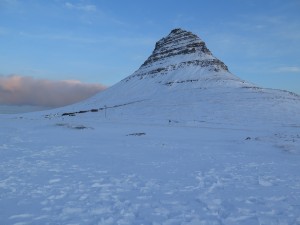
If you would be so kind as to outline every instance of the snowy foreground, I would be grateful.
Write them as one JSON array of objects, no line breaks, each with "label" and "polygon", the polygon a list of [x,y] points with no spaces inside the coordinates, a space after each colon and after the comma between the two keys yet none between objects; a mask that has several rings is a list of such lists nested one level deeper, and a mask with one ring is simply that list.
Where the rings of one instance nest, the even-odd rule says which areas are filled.
[{"label": "snowy foreground", "polygon": [[124,122],[104,117],[102,112],[98,119],[84,115],[69,117],[46,118],[28,115],[16,116],[0,115],[0,224],[154,224],[266,224],[300,224],[300,127],[295,125],[276,125],[267,127],[231,126],[229,124],[200,122],[195,124],[175,122]]}]

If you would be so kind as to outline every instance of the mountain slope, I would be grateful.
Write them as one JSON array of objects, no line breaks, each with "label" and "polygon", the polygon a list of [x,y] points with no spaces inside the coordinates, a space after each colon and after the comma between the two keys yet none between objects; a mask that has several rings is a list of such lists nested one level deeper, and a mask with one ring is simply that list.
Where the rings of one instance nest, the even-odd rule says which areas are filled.
[{"label": "mountain slope", "polygon": [[275,123],[294,123],[299,118],[293,118],[295,113],[300,111],[300,97],[290,92],[261,88],[243,80],[230,73],[226,65],[212,54],[200,38],[190,32],[175,28],[171,33],[157,42],[154,51],[138,70],[115,85],[86,101],[63,109],[59,114],[87,111],[89,115],[92,108],[104,117],[104,107],[109,118],[132,120],[141,119],[145,121],[150,119],[163,121],[174,120],[190,123],[194,121],[219,122],[239,124],[246,121],[259,124],[268,122]]}]

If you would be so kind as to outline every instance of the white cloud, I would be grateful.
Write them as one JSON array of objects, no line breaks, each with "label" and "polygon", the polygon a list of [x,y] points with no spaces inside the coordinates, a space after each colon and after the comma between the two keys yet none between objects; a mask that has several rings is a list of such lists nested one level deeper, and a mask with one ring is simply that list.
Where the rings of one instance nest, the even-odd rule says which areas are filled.
[{"label": "white cloud", "polygon": [[91,38],[76,36],[68,34],[59,34],[47,33],[43,34],[33,33],[19,32],[19,35],[27,38],[44,39],[46,39],[58,41],[66,41],[75,42],[88,43],[92,44],[95,43],[103,42],[103,38],[101,39],[102,38],[95,39],[97,38]]},{"label": "white cloud", "polygon": [[19,1],[17,0],[2,0],[3,5],[4,4],[15,5],[19,3]]},{"label": "white cloud", "polygon": [[66,2],[65,5],[66,8],[70,9],[81,10],[87,12],[93,12],[97,11],[97,7],[94,5],[90,5],[86,4],[88,5],[78,4],[73,4],[69,2]]},{"label": "white cloud", "polygon": [[8,76],[0,76],[0,104],[21,105],[31,105],[38,106],[55,107],[62,106],[74,103],[85,99],[105,89],[105,86],[98,84],[89,84],[74,80],[55,81],[44,79],[36,79],[32,77],[27,76],[13,75]]},{"label": "white cloud", "polygon": [[[87,44],[113,43],[114,45],[127,46],[153,46],[153,45],[157,40],[156,38],[150,37],[122,37],[122,38],[114,36],[89,37],[79,36],[69,34],[65,33],[58,34],[50,33],[33,33],[19,32],[19,35],[25,38],[40,39],[46,39],[54,41],[60,41],[75,42]],[[1,27],[0,29],[0,36],[1,34]]]},{"label": "white cloud", "polygon": [[282,73],[286,72],[287,73],[300,73],[300,67],[294,66],[287,66],[283,67],[279,67],[274,70],[274,72]]}]

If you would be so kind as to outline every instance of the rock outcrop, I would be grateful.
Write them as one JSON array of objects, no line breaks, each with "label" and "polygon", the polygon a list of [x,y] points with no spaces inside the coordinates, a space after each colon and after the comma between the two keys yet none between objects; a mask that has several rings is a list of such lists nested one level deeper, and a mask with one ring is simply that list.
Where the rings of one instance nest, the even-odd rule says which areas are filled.
[{"label": "rock outcrop", "polygon": [[169,35],[163,38],[156,43],[155,48],[153,52],[150,56],[134,74],[124,79],[128,81],[133,78],[136,77],[140,79],[149,78],[153,78],[160,75],[165,75],[173,71],[184,68],[189,67],[197,67],[200,69],[204,69],[208,72],[229,72],[227,66],[221,61],[213,56],[209,49],[206,46],[205,42],[201,40],[198,36],[190,32],[180,29],[173,29]]}]

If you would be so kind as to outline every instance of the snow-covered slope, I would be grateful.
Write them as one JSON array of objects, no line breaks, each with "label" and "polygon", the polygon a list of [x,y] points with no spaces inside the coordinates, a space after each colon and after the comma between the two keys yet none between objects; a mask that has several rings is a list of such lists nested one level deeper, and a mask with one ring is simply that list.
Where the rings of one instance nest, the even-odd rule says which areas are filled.
[{"label": "snow-covered slope", "polygon": [[211,122],[235,123],[239,125],[243,122],[259,124],[270,123],[282,123],[282,117],[285,123],[299,122],[299,117],[293,116],[300,111],[300,97],[291,92],[261,88],[241,79],[230,73],[226,65],[218,59],[214,57],[200,38],[190,32],[179,29],[173,29],[170,34],[156,43],[154,51],[138,70],[115,85],[86,101],[60,110],[59,114],[76,112],[72,116],[85,111],[90,118],[95,112],[97,117],[103,117],[106,110],[106,116],[112,119],[127,120],[135,120],[140,119],[151,123],[155,120],[167,121],[173,120],[190,123],[202,121]]},{"label": "snow-covered slope", "polygon": [[11,225],[38,224],[66,224],[169,225],[253,225],[300,225],[300,96],[284,91],[261,88],[240,79],[230,73],[224,63],[214,57],[200,39],[192,33],[175,28],[169,35],[158,42],[153,53],[137,71],[114,86],[86,101],[70,106],[45,112],[16,115],[0,115],[0,224]]}]

